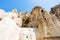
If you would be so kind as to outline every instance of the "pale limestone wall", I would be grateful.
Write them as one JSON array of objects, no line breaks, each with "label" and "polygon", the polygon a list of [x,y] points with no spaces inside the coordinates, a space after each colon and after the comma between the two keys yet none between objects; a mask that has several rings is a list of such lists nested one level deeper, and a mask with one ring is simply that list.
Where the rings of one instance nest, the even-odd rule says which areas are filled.
[{"label": "pale limestone wall", "polygon": [[14,19],[14,20],[19,27],[22,27],[22,19],[21,18],[18,18]]},{"label": "pale limestone wall", "polygon": [[0,40],[19,40],[19,34],[20,30],[19,32],[20,28],[16,25],[16,21],[15,23],[10,17],[7,17],[3,18],[0,22]]},{"label": "pale limestone wall", "polygon": [[21,28],[15,24],[17,23],[9,17],[7,17],[3,18],[0,22],[0,40],[36,40],[36,36],[33,28]]},{"label": "pale limestone wall", "polygon": [[19,37],[21,38],[18,40],[36,40],[36,35],[33,28],[21,28]]},{"label": "pale limestone wall", "polygon": [[[0,9],[0,40],[41,40],[45,37],[59,36],[60,36],[60,19],[58,18],[54,15],[49,13],[50,12],[47,12],[43,9],[40,7],[38,6],[32,10],[31,14],[26,14],[28,13],[24,14],[24,12],[21,12],[18,14],[17,10],[13,10],[12,12],[5,12],[5,11]],[[25,28],[21,28],[22,26],[25,22],[26,21],[27,22],[28,21],[27,26],[27,27],[31,27],[30,28],[26,28],[25,26]],[[28,20],[26,19],[30,19]],[[36,28],[36,29],[35,30],[35,28]]]}]

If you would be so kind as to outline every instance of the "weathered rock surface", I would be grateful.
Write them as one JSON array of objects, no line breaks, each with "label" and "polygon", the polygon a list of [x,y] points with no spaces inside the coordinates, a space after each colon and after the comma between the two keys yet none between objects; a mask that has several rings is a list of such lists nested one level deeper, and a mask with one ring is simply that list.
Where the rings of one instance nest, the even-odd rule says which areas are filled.
[{"label": "weathered rock surface", "polygon": [[21,28],[20,33],[20,37],[19,35],[20,39],[18,40],[36,40],[36,35],[33,28]]},{"label": "weathered rock surface", "polygon": [[15,23],[11,18],[7,17],[3,18],[0,22],[0,40],[19,40],[19,36],[20,28],[16,25],[16,21]]},{"label": "weathered rock surface", "polygon": [[33,28],[20,28],[17,24],[16,26],[16,22],[13,20],[11,19],[13,18],[8,17],[4,17],[0,22],[0,40],[36,40],[36,36]]},{"label": "weathered rock surface", "polygon": [[5,12],[4,10],[0,10],[0,40],[43,40],[44,37],[49,37],[56,36],[60,36],[60,4],[58,5],[54,6],[56,7],[51,8],[51,11],[49,12],[45,11],[43,8],[38,6],[34,7],[30,13],[26,12],[27,13],[21,12],[18,13],[16,9],[12,10],[12,12]]},{"label": "weathered rock surface", "polygon": [[55,14],[56,17],[60,19],[60,4],[59,4],[54,7],[52,7],[50,12],[52,13],[50,14]]}]

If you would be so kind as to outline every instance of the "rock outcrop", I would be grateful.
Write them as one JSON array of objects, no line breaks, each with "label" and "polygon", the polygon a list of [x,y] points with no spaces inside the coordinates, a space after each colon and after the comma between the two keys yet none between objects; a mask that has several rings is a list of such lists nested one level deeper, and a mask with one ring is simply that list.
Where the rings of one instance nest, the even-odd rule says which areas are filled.
[{"label": "rock outcrop", "polygon": [[60,4],[59,4],[54,7],[52,7],[50,12],[52,13],[50,14],[55,14],[56,17],[60,19]]},{"label": "rock outcrop", "polygon": [[[37,35],[36,36],[37,36],[37,40],[39,40],[44,37],[60,36],[60,32],[59,31],[60,31],[59,27],[60,28],[60,25],[59,24],[60,24],[60,22],[59,19],[58,19],[59,17],[56,17],[60,15],[57,15],[57,13],[55,13],[55,15],[53,15],[54,13],[51,12],[52,14],[50,14],[49,12],[46,11],[42,8],[41,7],[37,6],[36,7],[32,9],[31,14],[28,19],[29,19],[29,21],[27,25],[27,27],[31,27],[31,28],[38,28],[36,29],[37,31],[36,31],[37,32]],[[59,8],[58,8],[59,9]],[[57,11],[58,11],[58,10]],[[54,12],[54,11],[53,11]],[[56,11],[55,12],[56,12]],[[58,13],[59,14],[59,13]],[[57,15],[57,16],[56,15]]]},{"label": "rock outcrop", "polygon": [[[16,9],[12,10],[12,12],[6,12],[4,10],[0,10],[0,31],[1,33],[0,33],[0,40],[43,40],[44,39],[44,37],[60,36],[60,4],[55,6],[55,7],[51,8],[51,11],[49,12],[46,11],[41,7],[40,6],[37,6],[33,8],[32,11],[29,13],[28,12],[17,12],[17,10]],[[13,35],[12,37],[10,35]],[[4,35],[2,36],[2,35]],[[12,30],[11,30],[12,29]],[[6,34],[6,35],[5,34]],[[7,34],[8,34],[8,35]],[[7,35],[7,36],[6,35]],[[5,36],[6,36],[6,37]],[[3,39],[4,38],[4,39]],[[16,39],[15,38],[16,38]],[[52,40],[52,39],[51,40]],[[55,40],[55,39],[54,40]]]}]

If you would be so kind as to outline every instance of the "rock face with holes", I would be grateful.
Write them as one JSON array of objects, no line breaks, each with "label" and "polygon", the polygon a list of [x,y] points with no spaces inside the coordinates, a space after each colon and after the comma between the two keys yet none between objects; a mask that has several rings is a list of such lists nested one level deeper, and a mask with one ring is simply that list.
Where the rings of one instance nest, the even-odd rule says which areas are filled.
[{"label": "rock face with holes", "polygon": [[[0,13],[1,14],[0,19],[1,17],[0,24],[0,40],[36,40],[36,37],[35,32],[33,28],[21,28],[22,24],[22,19],[25,19],[17,16],[19,15],[16,14],[16,11],[14,10],[11,12],[6,12],[2,10]],[[27,15],[26,15],[27,17],[29,16]],[[14,15],[15,13],[16,15]],[[9,13],[9,14],[8,15],[8,13]],[[2,15],[3,15],[3,16],[2,17]]]},{"label": "rock face with holes", "polygon": [[16,23],[12,18],[8,17],[4,17],[0,22],[0,40],[36,40],[36,36],[35,31],[33,28],[21,28],[17,25],[16,24]]},{"label": "rock face with holes", "polygon": [[17,10],[15,9],[11,11],[13,12],[5,12],[5,11],[0,9],[0,40],[43,40],[44,37],[49,37],[56,36],[60,36],[60,4],[52,8],[50,12],[45,11],[42,7],[38,6],[34,7],[30,13],[26,12],[27,13],[21,12],[17,12]]},{"label": "rock face with holes", "polygon": [[33,28],[21,28],[20,33],[20,37],[19,35],[20,39],[18,40],[36,40],[36,36]]},{"label": "rock face with holes", "polygon": [[[45,37],[50,36],[59,36],[60,34],[60,29],[59,31],[60,25],[59,26],[60,22],[57,17],[58,16],[53,15],[46,11],[42,8],[38,6],[36,6],[36,7],[32,9],[31,14],[29,17],[29,21],[27,25],[29,27],[34,28],[38,28],[36,30],[37,34],[36,37],[37,35],[37,40],[42,40],[40,39],[44,37],[47,36]],[[57,13],[56,12],[56,14],[57,14]]]},{"label": "rock face with holes", "polygon": [[36,6],[36,7],[32,9],[31,14],[29,18],[30,20],[29,19],[30,23],[29,21],[28,26],[34,28],[38,28],[36,30],[37,34],[36,32],[37,40],[41,40],[42,36],[43,37],[45,33],[44,29],[45,31],[44,27],[46,27],[46,25],[44,15],[46,13],[44,9],[42,7]]}]

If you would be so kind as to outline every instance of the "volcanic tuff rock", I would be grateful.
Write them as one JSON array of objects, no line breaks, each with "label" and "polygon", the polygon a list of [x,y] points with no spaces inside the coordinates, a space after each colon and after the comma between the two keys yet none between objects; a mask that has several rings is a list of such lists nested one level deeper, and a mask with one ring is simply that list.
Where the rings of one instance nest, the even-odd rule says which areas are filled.
[{"label": "volcanic tuff rock", "polygon": [[[9,25],[11,25],[12,28],[15,29],[15,28],[13,28],[15,26],[13,25],[15,23],[15,25],[18,28],[20,29],[21,28],[22,31],[20,31],[21,34],[21,36],[19,35],[19,36],[23,38],[19,38],[20,39],[23,40],[24,37],[24,40],[26,39],[27,40],[29,39],[29,40],[33,40],[33,39],[35,40],[42,40],[44,37],[60,36],[60,4],[55,6],[56,6],[51,8],[51,11],[50,12],[45,11],[44,9],[41,7],[40,6],[37,6],[32,9],[32,11],[30,13],[26,12],[25,14],[24,12],[20,12],[18,13],[16,9],[12,10],[12,12],[6,12],[4,10],[0,10],[0,27],[1,27],[0,29],[2,28],[2,26],[5,27],[5,26],[3,26],[4,25],[6,24],[6,27],[8,27],[7,29],[10,27]],[[12,22],[15,22],[12,25],[10,21],[12,20]],[[19,31],[18,30],[16,30],[19,33]],[[29,36],[26,38],[25,36]],[[2,36],[2,39],[3,39],[3,36]],[[30,39],[30,38],[33,38],[33,39]],[[32,36],[29,35],[31,34]],[[5,20],[3,20],[4,18]],[[11,20],[9,20],[10,18]],[[33,34],[35,35],[33,36]],[[3,35],[2,33],[0,35],[2,34]],[[1,25],[1,24],[3,24]],[[9,24],[7,25],[7,24]],[[24,28],[26,28],[24,29]],[[30,28],[32,28],[30,29]],[[0,31],[2,31],[0,30]],[[28,31],[26,32],[26,31]],[[14,34],[16,34],[14,33]],[[25,34],[27,34],[25,35]],[[13,39],[15,39],[13,38]],[[27,38],[29,38],[27,39]],[[2,20],[3,20],[3,21]],[[6,21],[7,20],[7,21]],[[8,27],[9,26],[9,27]],[[4,29],[3,29],[4,30]],[[11,30],[11,29],[10,29]],[[7,30],[6,30],[7,31]],[[13,30],[14,31],[14,30]],[[26,33],[25,32],[26,32]],[[28,33],[27,33],[28,32]],[[32,32],[32,33],[31,33]],[[8,34],[8,33],[7,33]],[[23,35],[24,35],[24,36]],[[1,36],[0,36],[1,37]],[[16,36],[15,36],[16,37]],[[34,39],[35,38],[35,39]]]},{"label": "volcanic tuff rock", "polygon": [[[60,19],[58,19],[60,15],[59,15],[60,13],[59,13],[60,9],[59,10],[60,6],[58,5],[56,6],[56,8],[54,7],[53,9],[54,9],[53,11],[51,10],[52,12],[48,12],[44,10],[42,7],[36,6],[35,8],[32,9],[31,13],[30,13],[31,14],[28,19],[29,19],[29,21],[27,25],[28,27],[31,27],[31,28],[37,28],[36,30],[37,30],[36,32],[37,32],[37,35],[36,36],[37,36],[37,40],[40,40],[41,38],[43,38],[43,37],[50,37],[50,36],[60,36],[60,25],[59,24],[60,24],[60,21],[59,21]],[[56,10],[54,11],[54,10]],[[55,15],[54,14],[55,14]]]}]

